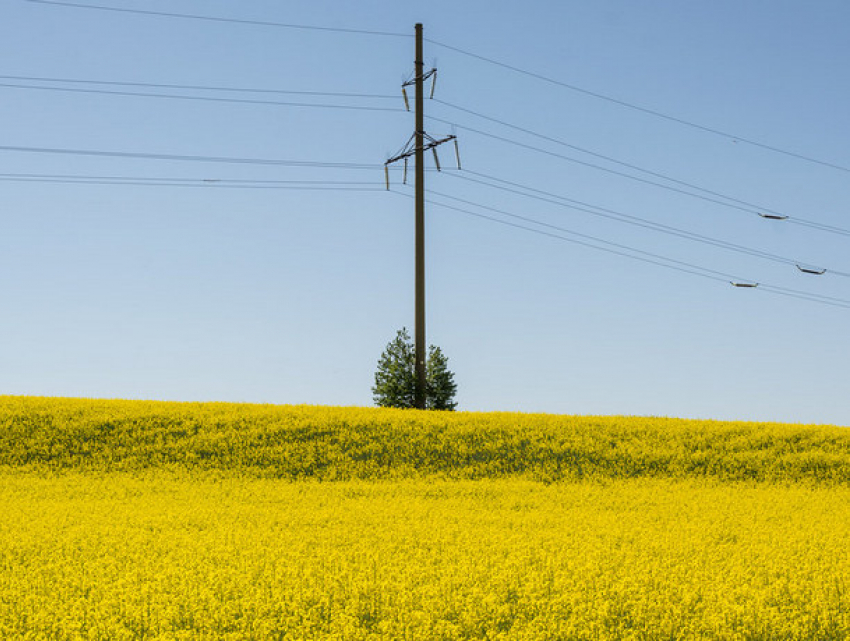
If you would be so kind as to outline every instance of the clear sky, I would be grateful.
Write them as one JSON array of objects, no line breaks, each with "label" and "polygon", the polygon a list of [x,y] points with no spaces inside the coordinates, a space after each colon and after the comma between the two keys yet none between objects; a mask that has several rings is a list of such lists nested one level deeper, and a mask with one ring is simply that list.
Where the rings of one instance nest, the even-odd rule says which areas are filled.
[{"label": "clear sky", "polygon": [[427,173],[427,340],[442,347],[457,378],[459,409],[643,415],[850,424],[848,382],[850,307],[850,40],[850,6],[842,0],[599,1],[434,0],[427,2],[296,0],[78,0],[81,4],[222,18],[216,21],[8,0],[0,7],[0,297],[0,394],[369,405],[376,361],[399,327],[413,327],[413,190],[395,170],[388,194],[381,166],[414,132],[413,114],[405,112],[399,85],[413,75],[415,22],[424,23],[426,66],[439,68],[435,99],[426,102],[426,130],[435,137],[457,134],[464,168],[457,172],[450,146],[439,149],[445,171]]}]

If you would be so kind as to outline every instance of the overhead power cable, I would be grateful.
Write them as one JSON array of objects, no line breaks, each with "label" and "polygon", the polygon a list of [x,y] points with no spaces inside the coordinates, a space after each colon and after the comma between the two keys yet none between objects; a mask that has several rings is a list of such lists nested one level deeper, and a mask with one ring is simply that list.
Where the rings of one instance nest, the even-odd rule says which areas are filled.
[{"label": "overhead power cable", "polygon": [[112,157],[191,162],[224,163],[319,168],[324,168],[358,170],[384,170],[383,164],[364,163],[329,162],[254,158],[244,158],[217,156],[187,155],[165,154],[60,148],[51,148],[2,145],[0,151],[68,155],[77,155],[99,157]]},{"label": "overhead power cable", "polygon": [[[787,219],[795,223],[834,233],[849,234],[848,230],[796,217],[792,218],[775,210],[745,201],[633,164],[561,140],[439,99],[433,99],[438,103],[448,107],[565,147],[653,176],[752,208],[743,210],[753,213],[768,213],[763,217]],[[397,100],[397,96],[371,94],[226,87],[215,86],[93,80],[30,76],[0,75],[0,79],[77,84],[199,90],[203,91],[260,93],[267,94],[288,94],[333,97],[381,99]],[[390,108],[365,105],[345,105],[287,102],[183,95],[117,91],[0,83],[0,87],[128,96],[269,105],[402,112],[401,108]],[[475,129],[459,125],[460,128],[506,142],[545,153],[546,151]],[[632,179],[638,179],[630,174],[612,172],[607,168],[559,155],[558,157]],[[652,185],[668,188],[661,184],[649,181]]]},{"label": "overhead power cable", "polygon": [[850,230],[840,227],[821,223],[814,221],[802,219],[795,217],[789,217],[787,222],[798,225],[803,226],[838,235],[850,236]]},{"label": "overhead power cable", "polygon": [[[615,248],[619,250],[633,252],[654,259],[653,262],[660,260],[679,265],[690,269],[699,270],[705,274],[710,274],[717,280],[741,280],[732,275],[701,267],[686,262],[673,259],[625,245],[609,241],[525,216],[508,212],[502,209],[480,204],[437,192],[429,189],[428,193],[476,207],[556,231],[564,233]],[[435,201],[434,204],[441,204]]]},{"label": "overhead power cable", "polygon": [[760,283],[759,288],[769,292],[813,301],[840,307],[845,307],[850,308],[850,300],[813,293],[800,290],[785,288],[772,285],[765,283]]},{"label": "overhead power cable", "polygon": [[57,87],[4,83],[0,83],[0,87],[7,88],[53,91],[88,94],[100,94],[127,97],[137,97],[187,100],[209,102],[250,104],[310,108],[317,108],[374,111],[393,112],[404,113],[403,109],[395,107],[383,107],[364,105],[350,105],[294,102],[205,96],[196,96],[181,94],[167,94],[144,92],[118,91],[99,89],[91,89],[75,87]]},{"label": "overhead power cable", "polygon": [[428,116],[431,120],[451,125],[463,130],[480,135],[525,149],[598,170],[639,182],[659,187],[666,190],[682,194],[752,214],[759,214],[759,209],[754,206],[750,207],[743,207],[727,201],[701,195],[669,185],[616,170],[539,147],[518,141],[485,131],[432,116]]},{"label": "overhead power cable", "polygon": [[[705,272],[727,279],[732,278],[736,283],[742,280],[731,275],[706,268],[696,266],[690,263],[680,261],[641,250],[588,235],[521,215],[511,213],[501,209],[488,206],[429,190],[429,193],[462,203],[535,224],[544,227],[563,232],[624,250],[631,251],[648,256],[654,259],[663,260],[690,268],[700,269]],[[850,300],[839,299],[827,296],[794,290],[783,290],[807,295],[850,304]]]},{"label": "overhead power cable", "polygon": [[[521,132],[580,152],[627,168],[641,172],[652,176],[733,202],[751,207],[759,211],[771,213],[781,216],[785,215],[767,208],[757,205],[681,180],[677,179],[665,174],[630,163],[572,144],[560,139],[525,128],[481,113],[476,111],[436,99],[434,101],[451,108]],[[595,165],[587,165],[595,168],[604,169]]]},{"label": "overhead power cable", "polygon": [[108,186],[138,186],[219,189],[268,190],[348,191],[384,191],[384,186],[377,182],[338,181],[258,180],[207,179],[190,179],[122,176],[100,176],[29,174],[0,174],[0,182],[45,183]]},{"label": "overhead power cable", "polygon": [[[495,209],[499,213],[535,225],[540,225],[542,229],[498,218],[440,202],[429,200],[431,204],[507,226],[568,242],[611,254],[617,255],[719,282],[735,284],[746,283],[772,293],[841,308],[850,309],[850,300],[847,300],[758,283],[719,271],[642,250],[569,230],[527,217]],[[392,192],[411,198],[410,194]],[[573,238],[560,234],[569,234],[577,237]]]},{"label": "overhead power cable", "polygon": [[742,136],[704,125],[665,113],[567,83],[545,75],[524,69],[453,46],[430,39],[425,40],[431,44],[532,78],[598,99],[605,101],[659,118],[734,141],[830,168],[850,173],[850,167],[817,158],[764,143]]},{"label": "overhead power cable", "polygon": [[[532,151],[646,184],[732,209],[764,217],[764,213],[771,213],[789,223],[804,226],[839,235],[850,236],[850,229],[847,229],[797,217],[792,217],[781,212],[732,197],[658,174],[667,180],[679,183],[709,194],[717,194],[718,198],[705,195],[624,172],[528,144],[485,131],[429,115],[431,120],[456,127],[460,129]],[[646,173],[655,173],[635,166],[635,168]],[[594,153],[581,149],[587,153]]]},{"label": "overhead power cable", "polygon": [[398,95],[339,92],[329,92],[259,88],[251,88],[226,86],[138,82],[97,80],[89,79],[10,75],[0,75],[0,79],[30,82],[47,82],[73,84],[117,86],[168,89],[195,90],[217,92],[274,94],[353,98],[386,99],[398,100]]},{"label": "overhead power cable", "polygon": [[[796,267],[801,271],[806,271],[800,265],[811,265],[811,262],[794,259],[752,248],[656,222],[637,216],[621,212],[532,187],[470,170],[464,172],[449,174],[449,176],[555,205],[651,230],[771,261]],[[850,278],[850,273],[831,269],[827,269],[821,272],[812,271],[808,273],[827,273]],[[469,175],[476,176],[481,179],[470,178]]]},{"label": "overhead power cable", "polygon": [[[605,241],[600,242],[619,248],[601,247],[585,241],[590,240],[602,240],[589,236],[580,235],[586,240],[565,237],[555,233],[493,217],[466,209],[432,200],[427,200],[428,203],[441,207],[516,228],[610,253],[661,266],[722,282],[726,282],[736,277],[709,270],[705,270],[698,266],[680,262],[678,266],[664,257],[625,246],[621,246]],[[573,234],[572,231],[545,223],[526,217],[505,212],[499,212],[511,217],[565,233]],[[646,256],[639,256],[625,252],[646,253]],[[411,198],[410,194],[400,194]]]},{"label": "overhead power cable", "polygon": [[[850,172],[848,167],[756,141],[752,139],[710,127],[668,114],[573,85],[559,80],[431,39],[424,39],[429,43],[488,63],[527,76],[599,99],[735,141],[846,172]],[[410,34],[375,30],[357,29],[256,20],[218,17],[206,15],[168,12],[114,7],[81,3],[63,2],[52,0],[25,0],[29,3],[151,16],[198,20],[259,26],[379,36],[410,38]]]},{"label": "overhead power cable", "polygon": [[378,36],[410,38],[409,34],[382,31],[299,24],[246,19],[228,18],[197,14],[178,13],[114,7],[81,3],[63,2],[52,0],[26,0],[31,3],[38,4],[116,12],[140,15],[198,20],[223,23],[232,23],[244,25],[331,32]]},{"label": "overhead power cable", "polygon": [[322,186],[290,186],[268,185],[208,185],[181,183],[166,183],[87,181],[61,180],[63,179],[52,180],[48,179],[36,180],[0,178],[0,182],[29,182],[103,186],[107,185],[128,186],[196,188],[217,189],[264,190],[293,191],[330,191],[353,192],[371,192],[386,191],[380,187],[344,187]]},{"label": "overhead power cable", "polygon": [[144,181],[168,183],[215,183],[238,184],[279,184],[283,185],[296,184],[314,184],[360,186],[370,185],[383,187],[382,183],[373,181],[304,180],[254,179],[212,178],[208,177],[198,178],[187,178],[151,176],[103,175],[77,174],[46,174],[24,173],[0,173],[0,177],[4,178],[39,179],[56,179],[110,181]]},{"label": "overhead power cable", "polygon": [[[532,228],[491,217],[434,201],[428,201],[433,204],[510,226],[517,227],[529,231],[619,255],[723,282],[727,282],[739,287],[758,287],[770,292],[850,309],[850,300],[770,285],[736,277],[726,273],[638,249],[551,225],[531,218],[488,207],[483,208],[511,217],[604,244],[610,247],[601,247]],[[637,256],[625,252],[636,252]],[[478,207],[483,206],[472,203]]]}]

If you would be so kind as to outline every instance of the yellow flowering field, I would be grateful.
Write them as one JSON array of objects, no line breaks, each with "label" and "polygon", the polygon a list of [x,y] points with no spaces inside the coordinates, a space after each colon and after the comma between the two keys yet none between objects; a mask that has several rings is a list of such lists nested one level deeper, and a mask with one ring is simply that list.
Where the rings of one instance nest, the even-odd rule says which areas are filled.
[{"label": "yellow flowering field", "polygon": [[548,482],[556,481],[645,477],[850,483],[850,431],[842,427],[700,421],[658,418],[590,417],[497,413],[431,412],[386,409],[203,403],[176,403],[18,397],[0,396],[0,465],[41,470],[136,471],[148,469],[215,470],[290,480],[400,479],[433,476],[456,479],[471,478],[523,477]]},{"label": "yellow flowering field", "polygon": [[0,397],[0,639],[850,639],[850,485],[847,481],[848,441],[844,428],[645,419],[405,412],[379,410]]}]

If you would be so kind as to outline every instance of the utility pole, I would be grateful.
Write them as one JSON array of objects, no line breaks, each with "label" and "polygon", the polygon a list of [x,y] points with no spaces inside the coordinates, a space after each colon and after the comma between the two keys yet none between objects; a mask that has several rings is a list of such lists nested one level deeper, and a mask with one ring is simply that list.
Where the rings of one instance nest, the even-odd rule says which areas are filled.
[{"label": "utility pole", "polygon": [[436,147],[448,141],[454,141],[458,162],[458,169],[460,169],[460,162],[456,136],[452,135],[438,140],[433,138],[426,133],[424,127],[424,83],[428,78],[432,79],[431,98],[434,92],[437,69],[424,72],[423,49],[423,26],[418,22],[415,26],[415,75],[413,79],[404,83],[402,89],[405,104],[409,111],[409,103],[405,87],[415,85],[415,131],[401,152],[385,162],[386,183],[389,191],[389,165],[400,160],[404,161],[404,179],[406,183],[408,159],[413,155],[415,162],[415,324],[414,331],[415,353],[415,408],[426,409],[426,351],[425,306],[425,165],[424,154],[426,150],[432,149],[437,170],[441,170]]},{"label": "utility pole", "polygon": [[415,118],[416,122],[415,137],[415,227],[415,336],[415,406],[420,409],[425,409],[426,391],[426,343],[425,320],[425,272],[424,213],[425,209],[424,196],[424,107],[423,86],[424,82],[423,41],[423,29],[421,23],[416,23],[415,28],[416,55],[415,62]]}]

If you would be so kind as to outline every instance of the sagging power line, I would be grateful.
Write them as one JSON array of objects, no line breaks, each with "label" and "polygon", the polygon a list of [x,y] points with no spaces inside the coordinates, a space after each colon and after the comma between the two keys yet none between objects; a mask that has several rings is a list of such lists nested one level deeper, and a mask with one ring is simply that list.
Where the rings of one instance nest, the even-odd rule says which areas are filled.
[{"label": "sagging power line", "polygon": [[134,186],[180,188],[223,189],[264,190],[323,191],[384,191],[381,183],[361,181],[278,180],[225,179],[217,178],[199,178],[195,179],[183,178],[144,177],[124,176],[91,176],[72,174],[18,174],[0,173],[0,182],[10,182],[48,184],[60,184],[90,186]]},{"label": "sagging power line", "polygon": [[671,122],[722,137],[728,140],[741,143],[815,164],[850,173],[850,167],[754,140],[750,138],[704,125],[682,118],[593,91],[550,77],[546,75],[512,65],[457,47],[429,39],[429,43],[493,65],[523,75],[557,86],[649,115]]},{"label": "sagging power line", "polygon": [[188,155],[142,152],[129,152],[105,150],[92,150],[73,148],[56,148],[1,145],[0,151],[30,153],[66,155],[75,155],[99,157],[109,157],[186,162],[195,162],[260,165],[357,170],[375,171],[381,169],[383,165],[372,163],[334,162],[328,162],[304,160],[294,160],[232,157],[220,156]]},{"label": "sagging power line", "polygon": [[[745,206],[733,208],[756,214],[763,218],[773,220],[788,220],[824,231],[846,235],[850,231],[809,220],[780,214],[774,210],[747,202],[679,179],[604,155],[528,129],[437,99],[438,103],[525,133],[647,174],[737,203]],[[0,87],[6,88],[55,91],[75,93],[92,94],[229,103],[294,107],[396,112],[402,112],[399,108],[359,105],[310,103],[202,96],[107,90],[5,83],[0,83]],[[197,90],[270,92],[339,97],[353,96],[387,98],[383,95],[355,94],[324,92],[309,92],[208,87],[195,85],[184,85],[106,81],[50,79],[35,77],[36,81],[66,82],[116,86],[134,86],[170,88],[193,88]],[[560,158],[604,171],[725,206],[733,206],[728,203],[705,197],[678,189],[562,155],[555,155]],[[543,153],[551,152],[458,124],[460,128],[505,142]],[[435,161],[439,169],[439,159],[436,155],[435,145],[448,141],[451,137],[438,141],[429,137],[429,144],[434,145]],[[406,149],[398,154],[397,159],[404,158],[411,151],[413,142],[412,137]],[[436,79],[435,69],[425,75]],[[29,78],[17,76],[0,76],[0,78]],[[410,107],[405,92],[405,105]],[[434,88],[432,83],[432,98]]]},{"label": "sagging power line", "polygon": [[[742,143],[772,152],[845,172],[850,172],[850,167],[758,141],[748,137],[728,132],[625,100],[587,89],[540,73],[503,62],[468,50],[431,39],[427,39],[429,43],[453,52],[523,75],[557,86],[671,122],[711,134],[738,143]],[[116,12],[128,14],[185,19],[268,27],[377,36],[407,38],[409,34],[377,30],[357,29],[248,19],[230,18],[206,15],[124,8],[53,0],[25,0],[31,3],[71,8]]]},{"label": "sagging power line", "polygon": [[[790,218],[763,206],[753,204],[717,191],[675,178],[667,174],[624,161],[565,141],[556,137],[539,132],[463,107],[445,101],[435,100],[440,104],[451,108],[526,134],[591,156],[624,167],[686,187],[742,205],[754,208],[757,214],[765,218],[776,220],[784,220]],[[586,164],[593,168],[607,171],[606,168],[595,165]],[[504,142],[518,144],[505,138],[498,138]],[[616,175],[631,177],[625,173]],[[486,136],[486,132],[475,131]],[[650,183],[659,186],[663,185],[656,183]],[[766,214],[761,212],[770,212]]]},{"label": "sagging power line", "polygon": [[179,13],[125,8],[51,0],[25,0],[31,3],[82,9],[96,10],[150,16],[197,20],[213,22],[238,24],[252,26],[272,27],[290,29],[331,32],[364,35],[409,38],[410,34],[372,30],[333,27],[257,20],[220,17],[198,14]]},{"label": "sagging power line", "polygon": [[203,96],[180,94],[169,94],[146,92],[124,91],[74,87],[63,87],[6,83],[0,83],[0,88],[51,91],[81,94],[94,94],[127,97],[134,97],[224,103],[294,107],[391,112],[402,112],[403,110],[399,108],[363,105],[294,102],[290,101],[278,101],[228,97]]},{"label": "sagging power line", "polygon": [[[330,168],[370,170],[374,165],[351,163],[322,163],[311,161],[296,161],[194,156],[181,156],[166,154],[149,154],[126,152],[109,152],[86,150],[69,150],[4,147],[0,147],[0,150],[51,153],[69,153],[87,155],[100,155],[117,157],[209,162],[222,162]],[[366,109],[378,111],[401,111],[394,109],[364,105],[333,105],[309,103],[291,103],[278,101],[253,100],[238,98],[223,98],[207,96],[193,96],[170,94],[157,94],[150,92],[111,91],[97,88],[88,89],[77,87],[54,87],[8,84],[2,86],[9,88],[51,90],[85,93],[96,93],[142,97],[199,100],[205,100],[213,102],[239,102],[253,104],[274,104],[291,106],[341,108],[346,109]],[[436,139],[429,136],[419,122],[419,118],[423,113],[421,104],[417,105],[417,130],[402,150],[383,165],[388,175],[391,163],[404,160],[406,166],[408,157],[417,157],[417,191],[422,182],[419,178],[419,172],[425,170],[420,160],[422,151],[432,150],[435,157],[435,163],[439,172],[440,165],[436,150],[439,145],[453,140],[455,144],[455,150],[458,156],[458,168],[460,168],[460,161],[456,138],[452,135],[441,139]],[[409,37],[405,34],[396,34],[385,32],[317,27],[280,23],[219,18],[189,14],[177,14],[162,12],[117,9],[95,5],[86,5],[77,3],[55,2],[51,0],[29,0],[30,2],[93,9],[114,10],[132,13],[181,18],[186,18],[292,28],[299,28],[376,35],[385,35]],[[103,86],[154,87],[168,89],[188,89],[208,91],[251,91],[259,93],[299,93],[307,95],[319,95],[331,97],[385,98],[388,96],[376,94],[347,94],[327,92],[292,92],[267,90],[203,87],[195,85],[172,85],[149,83],[109,83],[96,81],[61,79],[49,79],[30,77],[8,77],[15,80],[29,78],[26,82],[61,82]],[[732,202],[748,205],[748,203],[685,182],[589,151],[546,136],[549,140],[633,169],[706,193],[713,194]],[[436,69],[424,74],[421,52],[421,25],[417,25],[417,70],[415,79],[405,84],[402,89],[406,105],[409,107],[405,88],[413,84],[417,84],[417,103],[420,103],[423,95],[422,84],[426,79],[432,78],[431,95],[432,99],[436,77]],[[446,102],[438,101],[449,107],[458,109],[483,118],[541,137],[545,136]],[[821,230],[850,235],[850,231],[812,221],[792,220],[798,224],[805,224]],[[788,220],[789,216],[778,213],[771,213],[770,209],[763,208],[753,212],[764,218],[775,220]],[[14,180],[75,181],[75,178],[32,177],[28,178],[7,176],[5,180]],[[787,295],[796,294],[819,302],[831,298],[805,292],[795,292],[795,290],[782,290]],[[794,263],[801,273],[816,275],[823,275],[827,270]],[[464,129],[547,153],[552,153],[471,128]],[[742,280],[728,280],[735,287],[757,287],[761,284]],[[763,257],[771,256],[769,254],[729,243],[725,243],[726,248],[736,247]],[[172,181],[163,181],[155,184],[190,186],[189,182],[181,183],[176,179]],[[692,239],[700,236],[683,230],[674,231]],[[331,188],[330,184],[313,186],[305,185],[303,188]],[[731,207],[730,203],[702,197],[704,199]],[[621,175],[653,184],[663,185],[625,174]],[[783,262],[789,263],[790,259],[773,256]],[[705,241],[724,243],[705,236]],[[842,304],[849,302],[842,299],[831,299]],[[104,180],[104,183],[117,184],[117,181]],[[419,227],[419,218],[417,210],[417,230]],[[422,322],[424,343],[424,316]],[[609,171],[613,171],[608,168],[597,167]],[[293,184],[291,188],[302,188]],[[682,190],[672,189],[684,193],[689,193]],[[761,285],[763,289],[771,286]],[[441,119],[431,118],[437,122]],[[691,193],[687,195],[701,196]],[[417,272],[419,262],[417,257]],[[774,288],[779,293],[779,288]],[[569,160],[578,161],[564,157]]]},{"label": "sagging power line", "polygon": [[68,84],[76,84],[106,86],[117,86],[168,89],[195,90],[214,92],[247,93],[297,95],[374,99],[397,100],[397,95],[348,92],[332,92],[249,87],[240,87],[213,85],[184,84],[105,80],[34,76],[7,75],[0,75],[0,79],[30,82],[46,82]]},{"label": "sagging power line", "polygon": [[[772,285],[745,279],[738,276],[643,250],[627,245],[616,243],[556,226],[525,216],[502,211],[498,212],[521,221],[513,222],[437,201],[427,200],[433,205],[514,228],[627,258],[738,287],[751,288],[775,294],[841,308],[850,309],[850,300]],[[529,226],[522,222],[540,226],[544,229]],[[412,198],[409,194],[394,192],[400,195]],[[576,237],[561,235],[568,234]]]},{"label": "sagging power line", "polygon": [[[718,204],[757,214],[763,218],[773,220],[786,220],[790,223],[834,234],[850,236],[850,230],[787,214],[756,205],[625,162],[534,132],[447,102],[438,101],[445,105],[572,148],[577,150],[663,179],[677,184],[725,199],[727,203],[620,172],[549,152],[467,127],[468,130],[500,140],[583,164],[618,175],[675,191]],[[722,131],[567,83],[530,70],[520,68],[455,46],[429,39],[431,44],[486,62],[505,69],[645,113],[731,139],[812,162],[847,171],[849,168],[755,141],[746,137]],[[361,29],[340,28],[324,25],[312,25],[221,17],[215,16],[111,7],[100,5],[52,0],[27,0],[31,3],[163,17],[200,20],[262,26],[369,35],[401,37],[411,37],[403,33]],[[382,111],[385,107],[286,103],[269,103],[256,100],[256,104],[284,104],[288,106],[369,110]],[[229,102],[255,102],[241,99],[222,99],[138,93],[139,96]],[[99,89],[98,93],[122,94]],[[17,87],[36,89],[41,87]],[[123,95],[134,95],[128,92]]]},{"label": "sagging power line", "polygon": [[495,134],[437,117],[429,116],[429,119],[515,146],[638,182],[742,212],[757,215],[764,218],[788,222],[794,224],[809,227],[837,235],[850,236],[850,229],[829,225],[808,219],[790,216],[769,208],[752,203],[648,170],[583,149],[562,141],[556,141],[560,144],[657,177],[705,193],[703,194],[652,180],[593,163]]},{"label": "sagging power line", "polygon": [[[599,206],[490,175],[468,170],[463,173],[449,175],[453,177],[484,186],[573,210],[666,234],[775,262],[799,267],[801,263],[810,263],[753,248],[656,222],[637,216]],[[832,269],[816,271],[799,269],[805,273],[821,275],[828,272],[835,275],[850,277],[850,273]]]}]

